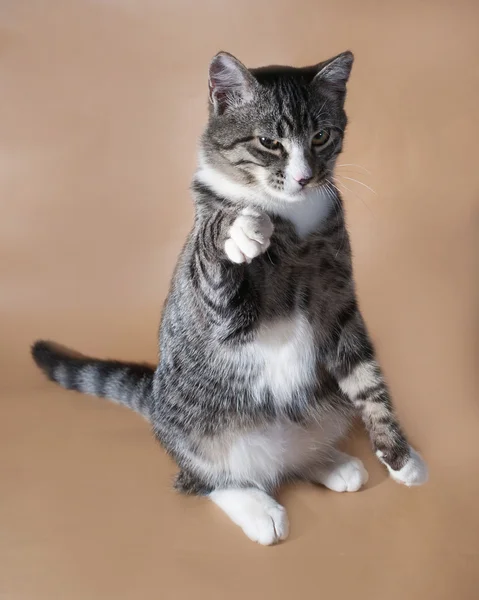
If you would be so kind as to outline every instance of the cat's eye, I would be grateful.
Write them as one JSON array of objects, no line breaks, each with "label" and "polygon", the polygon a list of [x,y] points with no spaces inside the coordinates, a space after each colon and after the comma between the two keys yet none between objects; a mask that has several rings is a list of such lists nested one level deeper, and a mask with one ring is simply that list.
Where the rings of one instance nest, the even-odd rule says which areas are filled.
[{"label": "cat's eye", "polygon": [[331,136],[329,131],[325,129],[318,131],[315,135],[312,140],[312,144],[314,147],[318,147],[323,146],[329,141]]},{"label": "cat's eye", "polygon": [[259,140],[262,146],[263,146],[269,150],[276,151],[281,150],[283,147],[281,143],[279,141],[265,137],[259,137]]}]

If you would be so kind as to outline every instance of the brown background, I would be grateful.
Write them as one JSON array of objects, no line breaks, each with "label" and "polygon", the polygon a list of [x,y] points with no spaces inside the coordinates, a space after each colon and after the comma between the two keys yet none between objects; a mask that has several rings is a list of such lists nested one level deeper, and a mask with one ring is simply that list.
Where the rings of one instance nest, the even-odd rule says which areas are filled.
[{"label": "brown background", "polygon": [[[478,111],[479,4],[473,1],[261,0],[1,0],[0,5],[0,234],[1,388],[0,598],[11,600],[87,600],[288,598],[466,600],[479,597],[479,510],[477,252],[479,176]],[[341,168],[361,302],[407,431],[430,465],[432,479],[426,487],[410,490],[394,484],[374,458],[361,431],[349,444],[364,459],[372,477],[364,492],[344,496],[304,485],[288,488],[281,495],[293,522],[290,540],[272,549],[254,545],[207,500],[176,497],[169,486],[174,467],[151,438],[147,425],[132,413],[99,400],[62,391],[44,380],[29,361],[28,346],[34,338],[46,335],[92,355],[155,361],[157,324],[174,263],[193,216],[188,187],[195,165],[195,146],[206,115],[206,72],[209,59],[219,48],[231,51],[252,67],[270,63],[309,64],[349,48],[357,54],[347,104],[350,126]]]}]

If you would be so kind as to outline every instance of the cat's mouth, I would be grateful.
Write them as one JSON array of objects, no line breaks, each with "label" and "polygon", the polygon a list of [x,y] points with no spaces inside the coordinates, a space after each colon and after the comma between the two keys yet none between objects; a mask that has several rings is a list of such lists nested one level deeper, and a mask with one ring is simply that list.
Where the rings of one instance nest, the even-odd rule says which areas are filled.
[{"label": "cat's mouth", "polygon": [[280,171],[267,178],[259,177],[259,182],[267,194],[282,201],[291,202],[299,202],[310,196],[322,195],[322,191],[327,194],[332,187],[330,180],[331,172],[326,169],[302,186],[299,182],[285,177],[284,173]]},{"label": "cat's mouth", "polygon": [[310,182],[306,185],[301,187],[295,192],[293,192],[293,195],[297,195],[299,197],[303,197],[309,194],[313,191],[318,190],[321,188],[327,189],[329,182],[326,174],[325,176],[317,180]]}]

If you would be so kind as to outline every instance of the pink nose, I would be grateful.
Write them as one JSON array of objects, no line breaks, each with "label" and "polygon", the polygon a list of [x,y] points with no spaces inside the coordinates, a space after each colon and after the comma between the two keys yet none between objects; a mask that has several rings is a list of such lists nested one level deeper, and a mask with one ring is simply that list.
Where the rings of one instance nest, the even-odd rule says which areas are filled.
[{"label": "pink nose", "polygon": [[294,177],[295,181],[296,181],[303,187],[312,180],[312,175],[306,176],[302,174],[297,176],[295,175]]}]

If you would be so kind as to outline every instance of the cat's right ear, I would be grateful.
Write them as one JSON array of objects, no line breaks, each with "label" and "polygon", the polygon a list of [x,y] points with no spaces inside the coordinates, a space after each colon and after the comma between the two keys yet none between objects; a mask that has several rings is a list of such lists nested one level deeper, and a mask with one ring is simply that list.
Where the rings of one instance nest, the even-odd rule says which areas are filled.
[{"label": "cat's right ear", "polygon": [[249,102],[252,98],[257,83],[255,79],[248,69],[238,60],[233,56],[226,52],[219,52],[211,61],[209,69],[209,99],[213,106],[213,109],[216,114],[222,114],[230,107],[234,107]]}]

